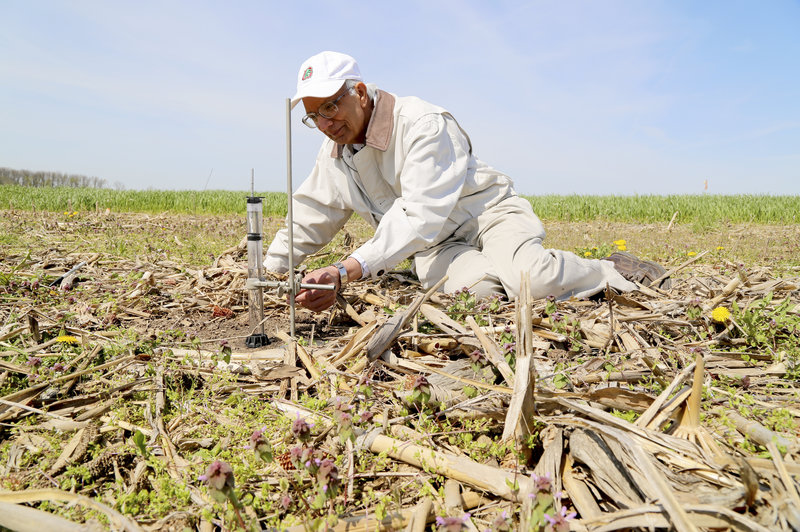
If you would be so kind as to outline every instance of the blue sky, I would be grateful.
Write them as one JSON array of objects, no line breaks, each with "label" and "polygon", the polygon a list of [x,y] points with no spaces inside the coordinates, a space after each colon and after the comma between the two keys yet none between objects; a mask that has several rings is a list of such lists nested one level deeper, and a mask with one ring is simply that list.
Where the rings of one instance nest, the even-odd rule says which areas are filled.
[{"label": "blue sky", "polygon": [[[364,78],[397,95],[416,95],[447,108],[470,134],[477,156],[512,177],[522,194],[680,194],[707,193],[800,194],[800,3],[793,1],[579,1],[523,2],[455,0],[355,3],[252,1],[0,1],[0,166],[92,175],[131,189],[249,189],[251,167],[255,172],[257,190],[285,191],[286,157],[285,99],[294,93],[296,72],[304,58],[326,49],[349,53],[358,60]],[[322,136],[300,124],[302,105],[293,112],[294,185],[309,173]]]}]

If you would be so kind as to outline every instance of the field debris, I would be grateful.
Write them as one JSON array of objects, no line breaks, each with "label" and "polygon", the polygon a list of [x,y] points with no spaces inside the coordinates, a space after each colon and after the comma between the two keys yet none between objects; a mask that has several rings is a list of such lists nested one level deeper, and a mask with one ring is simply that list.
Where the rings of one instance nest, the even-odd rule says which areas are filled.
[{"label": "field debris", "polygon": [[22,253],[1,251],[0,285],[0,526],[24,528],[143,530],[555,530],[679,529],[800,530],[800,402],[800,277],[775,277],[770,269],[696,258],[672,264],[672,289],[619,294],[607,292],[591,300],[518,299],[477,301],[466,289],[449,296],[422,290],[408,271],[393,272],[381,280],[347,284],[335,311],[314,316],[298,309],[298,338],[288,338],[287,300],[265,291],[265,325],[272,344],[247,350],[248,321],[245,248],[242,242],[215,256],[207,267],[190,267],[176,260],[128,259],[105,253],[69,252],[45,246]]}]

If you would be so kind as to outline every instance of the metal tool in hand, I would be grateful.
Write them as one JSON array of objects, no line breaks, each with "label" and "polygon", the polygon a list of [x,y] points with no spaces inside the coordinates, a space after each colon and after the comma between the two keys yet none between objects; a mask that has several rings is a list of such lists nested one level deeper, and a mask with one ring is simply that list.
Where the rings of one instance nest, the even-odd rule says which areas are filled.
[{"label": "metal tool in hand", "polygon": [[294,267],[293,225],[291,135],[291,99],[287,98],[286,103],[287,167],[287,204],[288,248],[288,269],[290,273],[286,281],[266,281],[263,277],[262,198],[254,196],[254,179],[251,171],[251,196],[247,199],[248,253],[248,278],[244,287],[249,291],[250,324],[255,330],[246,340],[247,347],[258,347],[268,344],[269,340],[264,332],[263,288],[276,288],[279,296],[288,295],[290,311],[290,337],[295,338],[295,297],[301,290],[336,290],[335,285],[302,283],[300,278],[295,278]]}]

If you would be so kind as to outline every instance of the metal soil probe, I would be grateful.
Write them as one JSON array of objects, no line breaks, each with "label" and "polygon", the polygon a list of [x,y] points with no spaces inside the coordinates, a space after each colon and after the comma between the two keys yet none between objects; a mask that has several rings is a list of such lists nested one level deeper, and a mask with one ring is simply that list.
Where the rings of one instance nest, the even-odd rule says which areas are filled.
[{"label": "metal soil probe", "polygon": [[335,285],[302,283],[300,279],[295,277],[294,268],[292,178],[291,134],[291,99],[287,98],[286,103],[287,167],[287,200],[288,252],[288,281],[267,281],[263,278],[262,205],[262,197],[254,197],[254,188],[253,177],[251,172],[251,196],[247,199],[248,251],[248,278],[244,287],[249,291],[249,308],[250,324],[254,333],[247,337],[246,342],[247,347],[258,347],[268,344],[269,340],[264,332],[263,288],[277,288],[278,295],[288,294],[290,311],[290,335],[293,340],[295,336],[295,297],[301,290],[312,289],[335,290]]}]

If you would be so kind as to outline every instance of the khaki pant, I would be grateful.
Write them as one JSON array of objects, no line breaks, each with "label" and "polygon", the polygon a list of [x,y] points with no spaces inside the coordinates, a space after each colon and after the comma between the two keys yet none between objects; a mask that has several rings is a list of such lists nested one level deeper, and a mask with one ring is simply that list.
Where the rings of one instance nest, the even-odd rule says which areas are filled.
[{"label": "khaki pant", "polygon": [[467,286],[480,299],[495,293],[505,294],[511,299],[516,298],[519,293],[522,272],[529,272],[532,296],[537,299],[552,295],[559,299],[588,297],[602,291],[608,285],[620,291],[636,290],[636,285],[624,279],[609,261],[582,258],[570,252],[543,248],[542,243],[545,236],[544,227],[527,200],[518,196],[510,196],[477,217],[463,224],[451,237],[434,247],[416,254],[414,261],[416,272],[424,287],[430,287],[447,274],[448,278],[442,289],[449,294]]}]

